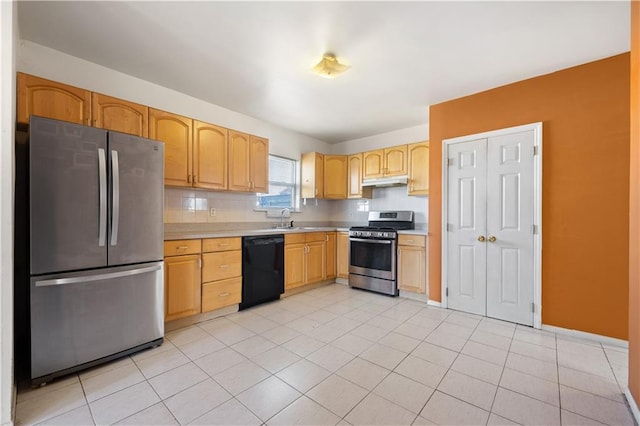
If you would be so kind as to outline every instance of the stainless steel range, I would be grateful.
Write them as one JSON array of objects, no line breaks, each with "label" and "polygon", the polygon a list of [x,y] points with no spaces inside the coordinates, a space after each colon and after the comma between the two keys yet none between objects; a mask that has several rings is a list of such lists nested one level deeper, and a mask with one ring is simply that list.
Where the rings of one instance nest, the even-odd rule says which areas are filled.
[{"label": "stainless steel range", "polygon": [[349,286],[368,290],[394,296],[398,296],[397,277],[397,230],[414,229],[414,216],[413,211],[371,211],[368,217],[368,226],[350,228],[350,251]]}]

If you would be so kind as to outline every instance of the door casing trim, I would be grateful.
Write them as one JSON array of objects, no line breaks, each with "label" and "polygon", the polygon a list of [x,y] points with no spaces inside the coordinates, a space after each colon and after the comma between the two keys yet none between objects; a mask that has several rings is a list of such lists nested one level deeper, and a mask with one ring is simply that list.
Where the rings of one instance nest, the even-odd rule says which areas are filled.
[{"label": "door casing trim", "polygon": [[543,153],[542,146],[542,121],[513,127],[442,140],[442,202],[441,257],[441,307],[448,308],[448,298],[446,292],[448,278],[447,273],[448,267],[447,248],[447,221],[448,213],[447,209],[448,201],[448,160],[449,147],[454,144],[526,131],[532,130],[534,134],[534,146],[537,150],[537,155],[534,156],[533,178],[534,186],[534,221],[536,228],[533,245],[534,278],[533,283],[535,309],[533,313],[533,328],[541,329],[542,323],[542,288],[541,284],[542,250],[542,157]]}]

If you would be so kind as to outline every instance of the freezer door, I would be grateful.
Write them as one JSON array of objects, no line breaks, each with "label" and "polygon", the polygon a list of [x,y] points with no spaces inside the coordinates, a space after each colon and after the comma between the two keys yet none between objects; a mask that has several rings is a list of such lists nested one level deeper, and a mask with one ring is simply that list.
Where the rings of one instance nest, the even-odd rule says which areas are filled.
[{"label": "freezer door", "polygon": [[108,244],[108,265],[127,264],[160,260],[163,256],[164,155],[164,144],[159,142],[130,135],[109,131],[109,156],[111,167],[110,177],[111,189],[111,209]]},{"label": "freezer door", "polygon": [[107,266],[106,230],[108,207],[107,169],[109,160],[106,154],[106,131],[45,118],[31,116],[29,130],[30,228],[30,274],[38,274]]},{"label": "freezer door", "polygon": [[143,344],[162,337],[164,332],[163,262],[155,262],[133,266],[102,269],[88,272],[51,275],[32,278],[30,283],[31,323],[31,380],[44,376],[48,376]]}]

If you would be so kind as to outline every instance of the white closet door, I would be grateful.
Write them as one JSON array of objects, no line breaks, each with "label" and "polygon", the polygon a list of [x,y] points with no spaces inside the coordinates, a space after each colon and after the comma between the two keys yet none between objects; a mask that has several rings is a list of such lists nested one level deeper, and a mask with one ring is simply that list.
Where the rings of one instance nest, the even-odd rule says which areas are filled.
[{"label": "white closet door", "polygon": [[532,130],[488,138],[487,171],[487,307],[487,316],[531,326],[533,322],[533,300],[534,276],[533,251],[534,237],[532,227],[534,220],[534,154],[533,150],[534,132]]},{"label": "white closet door", "polygon": [[447,236],[448,258],[447,272],[448,280],[448,307],[454,309],[482,315],[486,315],[486,243],[481,241],[486,234],[486,168],[487,164],[486,139],[472,141],[450,145],[448,155],[448,228]]}]

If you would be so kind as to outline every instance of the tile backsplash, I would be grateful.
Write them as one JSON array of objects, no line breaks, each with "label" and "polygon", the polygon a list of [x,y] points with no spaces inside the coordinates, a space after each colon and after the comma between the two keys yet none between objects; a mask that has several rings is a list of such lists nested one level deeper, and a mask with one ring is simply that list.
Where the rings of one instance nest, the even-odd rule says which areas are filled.
[{"label": "tile backsplash", "polygon": [[[257,202],[255,194],[165,188],[164,223],[209,223],[222,224],[226,222],[277,222],[278,219],[267,218],[265,211],[254,211]],[[301,202],[300,211],[292,214],[290,220],[297,222],[321,222],[366,224],[369,210],[411,210],[415,212],[416,227],[426,227],[428,206],[428,197],[407,197],[406,186],[373,189],[373,199],[324,200],[307,199],[306,206]]]}]

